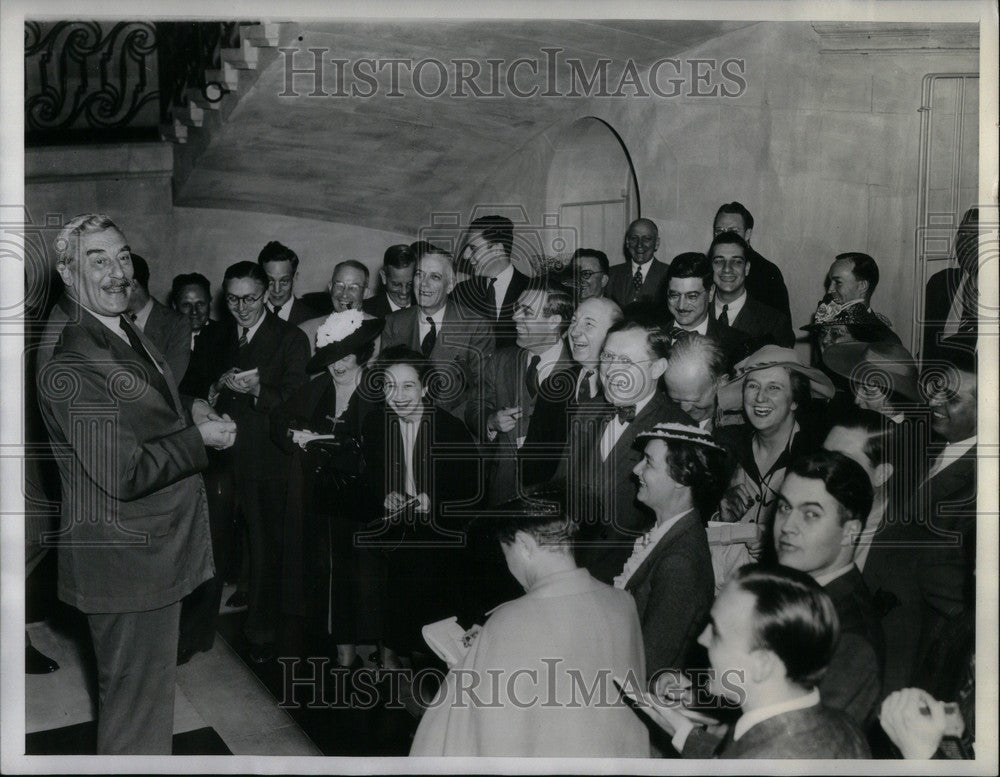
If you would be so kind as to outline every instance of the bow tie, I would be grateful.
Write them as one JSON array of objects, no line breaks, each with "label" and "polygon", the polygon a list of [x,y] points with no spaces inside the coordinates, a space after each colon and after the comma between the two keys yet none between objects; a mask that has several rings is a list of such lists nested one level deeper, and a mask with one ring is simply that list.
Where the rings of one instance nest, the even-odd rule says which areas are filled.
[{"label": "bow tie", "polygon": [[620,423],[625,424],[632,422],[636,416],[636,405],[627,405],[625,406],[616,406],[614,411]]}]

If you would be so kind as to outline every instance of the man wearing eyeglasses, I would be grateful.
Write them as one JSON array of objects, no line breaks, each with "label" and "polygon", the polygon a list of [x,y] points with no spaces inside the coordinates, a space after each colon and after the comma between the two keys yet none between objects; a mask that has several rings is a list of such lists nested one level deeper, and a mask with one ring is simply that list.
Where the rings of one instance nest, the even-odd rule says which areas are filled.
[{"label": "man wearing eyeglasses", "polygon": [[232,317],[219,353],[219,372],[208,392],[208,399],[219,411],[228,413],[236,423],[239,434],[231,454],[236,487],[235,499],[246,521],[250,564],[248,614],[244,632],[250,643],[250,659],[260,664],[273,658],[279,620],[281,542],[289,460],[285,453],[272,442],[269,432],[269,412],[287,400],[307,380],[306,365],[310,354],[306,337],[300,329],[282,320],[264,307],[269,278],[257,263],[242,261],[227,268],[223,283],[223,298]]},{"label": "man wearing eyeglasses", "polygon": [[[368,268],[357,260],[345,260],[336,265],[328,288],[333,312],[342,312],[346,310],[362,310],[365,296],[369,283],[370,274]],[[316,334],[319,328],[327,319],[329,315],[322,315],[302,322],[298,325],[307,337],[310,353],[314,353],[316,346]]]},{"label": "man wearing eyeglasses", "polygon": [[657,301],[660,295],[668,267],[668,265],[656,259],[655,254],[659,244],[658,228],[652,220],[641,218],[632,222],[627,229],[624,241],[624,252],[627,262],[610,267],[609,279],[606,294],[623,308],[632,303],[640,300]]},{"label": "man wearing eyeglasses", "polygon": [[579,304],[588,299],[605,297],[610,277],[610,264],[607,256],[603,251],[586,248],[581,248],[574,252],[567,279],[564,283],[571,286],[575,289],[576,303]]},{"label": "man wearing eyeglasses", "polygon": [[789,348],[793,347],[795,338],[789,319],[777,310],[749,296],[747,290],[747,283],[751,274],[750,249],[745,240],[734,231],[723,231],[713,239],[708,255],[712,264],[715,289],[714,302],[709,308],[709,316],[721,326],[735,329],[746,334],[751,340],[751,352],[765,345],[774,344]]},{"label": "man wearing eyeglasses", "polygon": [[297,277],[299,258],[295,252],[277,241],[270,241],[261,251],[258,257],[258,263],[265,273],[268,279],[266,306],[268,310],[274,313],[283,320],[295,325],[314,317],[317,313],[304,302],[294,296],[294,284]]}]

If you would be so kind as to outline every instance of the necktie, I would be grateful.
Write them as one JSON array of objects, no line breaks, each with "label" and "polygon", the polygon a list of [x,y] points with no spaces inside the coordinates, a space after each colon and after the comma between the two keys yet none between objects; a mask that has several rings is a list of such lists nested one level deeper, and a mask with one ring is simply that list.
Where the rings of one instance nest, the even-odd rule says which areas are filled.
[{"label": "necktie", "polygon": [[430,329],[424,337],[421,343],[421,350],[424,356],[428,356],[429,357],[434,348],[436,340],[436,325],[432,317],[428,316],[427,315],[426,320],[430,327]]},{"label": "necktie", "polygon": [[131,324],[127,323],[123,317],[120,317],[120,327],[127,337],[131,347],[145,362],[155,368],[156,366],[152,358],[142,344]]},{"label": "necktie", "polygon": [[631,423],[636,417],[636,405],[628,405],[624,406],[615,406],[615,413],[620,423],[624,424]]},{"label": "necktie", "polygon": [[238,342],[239,348],[243,348],[247,346],[248,342],[247,333],[248,335],[248,327],[241,327],[242,331]]},{"label": "necktie", "polygon": [[641,270],[637,268],[633,277],[634,294],[638,295],[641,291],[643,283],[643,276]]},{"label": "necktie", "polygon": [[276,316],[279,316],[281,310],[283,306],[284,305],[278,304],[280,305],[274,305],[273,307],[273,311]]},{"label": "necktie", "polygon": [[688,335],[688,331],[674,325],[670,332],[670,337],[672,342],[673,342]]},{"label": "necktie", "polygon": [[496,277],[490,278],[487,293],[487,301],[490,305],[493,317],[498,319],[499,315],[499,308],[495,289]]},{"label": "necktie", "polygon": [[578,401],[583,402],[588,401],[593,399],[593,394],[591,388],[591,378],[594,374],[594,370],[586,370],[583,375],[582,381],[578,396]]},{"label": "necktie", "polygon": [[722,312],[718,320],[718,321],[722,326],[729,327],[728,304],[724,304],[723,307]]},{"label": "necktie", "polygon": [[537,395],[539,387],[538,376],[538,366],[540,362],[540,355],[535,354],[531,356],[525,376],[525,385],[530,397],[535,398]]},{"label": "necktie", "polygon": [[133,323],[137,321],[137,314],[133,312],[128,312],[128,317],[129,321]]},{"label": "necktie", "polygon": [[978,289],[977,278],[967,276],[964,284],[962,298],[962,312],[958,332],[965,334],[971,334],[977,332],[978,318]]}]

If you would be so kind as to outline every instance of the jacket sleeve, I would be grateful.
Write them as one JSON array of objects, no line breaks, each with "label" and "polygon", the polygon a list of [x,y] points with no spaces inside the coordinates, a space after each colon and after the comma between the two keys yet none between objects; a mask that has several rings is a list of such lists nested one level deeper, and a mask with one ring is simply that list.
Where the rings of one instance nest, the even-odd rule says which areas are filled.
[{"label": "jacket sleeve", "polygon": [[497,354],[491,354],[491,357],[484,360],[480,367],[482,379],[466,407],[465,414],[466,425],[472,432],[477,442],[482,443],[488,443],[486,425],[487,419],[496,411],[497,402],[496,395],[499,377],[498,372],[498,361]]},{"label": "jacket sleeve", "polygon": [[860,635],[848,632],[842,634],[826,672],[819,684],[820,696],[824,705],[841,710],[851,717],[858,726],[864,728],[872,715],[881,696],[881,678],[878,658],[872,645]]},{"label": "jacket sleeve", "polygon": [[[115,392],[108,379],[91,361],[64,359],[56,355],[46,370],[50,386],[39,386],[39,397],[56,448],[68,448],[88,480],[103,492],[120,501],[131,501],[150,494],[204,469],[209,464],[203,441],[197,427],[190,425],[180,429],[148,430],[149,419],[135,399],[119,398],[119,408],[105,423],[95,422],[92,408],[109,407],[109,392]],[[59,381],[64,381],[75,388],[73,392],[61,391]]]},{"label": "jacket sleeve", "polygon": [[172,320],[169,328],[166,351],[164,355],[173,375],[175,380],[179,383],[183,380],[187,371],[191,355],[191,333],[190,324],[185,317],[177,317]]},{"label": "jacket sleeve", "polygon": [[683,669],[686,662],[686,654],[703,626],[705,613],[710,603],[697,593],[707,587],[705,581],[699,580],[697,563],[687,553],[672,553],[658,564],[653,577],[647,606],[641,620],[645,651],[647,675],[651,676],[663,669]]}]

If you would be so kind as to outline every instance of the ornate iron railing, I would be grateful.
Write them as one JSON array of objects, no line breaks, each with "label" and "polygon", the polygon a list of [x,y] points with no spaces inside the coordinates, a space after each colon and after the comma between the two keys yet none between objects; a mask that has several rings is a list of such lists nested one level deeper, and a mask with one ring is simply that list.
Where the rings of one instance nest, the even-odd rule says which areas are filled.
[{"label": "ornate iron railing", "polygon": [[25,126],[27,143],[105,141],[126,137],[157,136],[158,127],[171,121],[171,107],[186,105],[190,89],[198,89],[208,102],[220,101],[227,90],[224,84],[206,79],[206,71],[222,70],[221,48],[240,47],[240,22],[192,23],[102,22],[90,21],[45,23],[29,21],[25,25]]}]

